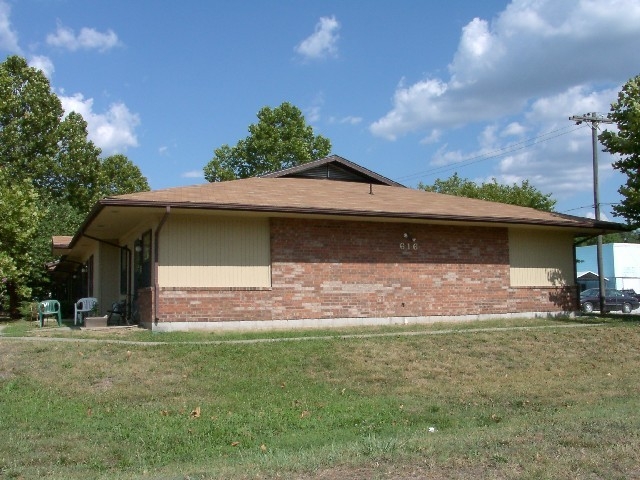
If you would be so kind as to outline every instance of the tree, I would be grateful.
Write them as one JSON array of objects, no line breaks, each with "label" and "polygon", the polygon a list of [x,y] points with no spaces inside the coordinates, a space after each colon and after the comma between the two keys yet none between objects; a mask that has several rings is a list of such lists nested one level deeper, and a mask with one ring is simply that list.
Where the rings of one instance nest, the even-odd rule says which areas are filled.
[{"label": "tree", "polygon": [[312,127],[307,125],[304,117],[298,108],[289,103],[285,102],[276,108],[264,107],[257,113],[258,123],[248,126],[250,135],[239,141],[233,148],[226,144],[216,149],[213,158],[204,168],[205,178],[211,182],[222,181],[255,176],[291,167],[327,156],[331,150],[331,141],[320,135],[314,135]]},{"label": "tree", "polygon": [[87,137],[87,124],[79,113],[71,112],[65,117],[60,100],[51,90],[48,79],[41,71],[29,66],[22,57],[10,56],[0,67],[0,166],[12,177],[29,177],[41,196],[64,200],[79,209],[88,209],[98,190],[99,159],[100,151]]},{"label": "tree", "polygon": [[18,301],[29,297],[32,292],[40,296],[47,291],[48,280],[45,275],[44,264],[52,259],[50,242],[52,235],[73,234],[96,201],[103,196],[150,189],[138,168],[122,154],[100,160],[101,150],[88,139],[87,124],[80,114],[70,111],[66,116],[59,99],[52,90],[46,77],[40,70],[30,67],[22,57],[10,56],[0,66],[0,171],[2,178],[0,185],[0,267],[0,295],[9,296],[12,311],[16,311]]},{"label": "tree", "polygon": [[618,128],[617,132],[606,130],[599,135],[599,140],[605,147],[604,151],[620,155],[619,159],[613,163],[613,167],[627,175],[627,182],[617,190],[624,197],[620,204],[613,206],[614,215],[625,217],[627,222],[632,225],[640,226],[640,75],[629,80],[620,91],[616,102],[612,104],[608,117],[616,123]]},{"label": "tree", "polygon": [[4,169],[0,167],[0,235],[0,300],[3,305],[7,305],[12,316],[17,315],[20,299],[29,297],[31,290],[29,284],[30,274],[37,268],[43,269],[37,262],[37,257],[33,255],[32,245],[36,237],[43,213],[41,209],[37,192],[28,178],[24,179],[9,176]]},{"label": "tree", "polygon": [[148,191],[150,188],[147,179],[142,174],[139,168],[124,155],[120,154],[115,154],[104,159],[100,169],[99,196],[104,197],[143,191]]},{"label": "tree", "polygon": [[42,72],[28,66],[24,59],[16,56],[10,56],[0,66],[0,166],[11,175],[31,178],[36,187],[48,185],[48,177],[53,168],[54,157],[57,150],[58,130],[63,111],[61,104],[58,98],[50,92],[49,82]]},{"label": "tree", "polygon": [[88,140],[87,124],[81,115],[75,112],[71,112],[59,123],[58,136],[58,149],[55,155],[52,169],[48,179],[50,183],[46,189],[52,197],[68,203],[77,211],[86,213],[95,201],[100,191],[100,180],[101,162],[99,158],[101,150]]},{"label": "tree", "polygon": [[491,201],[533,208],[544,211],[552,211],[557,201],[551,198],[551,194],[544,194],[538,190],[525,180],[519,185],[515,183],[511,185],[499,184],[494,177],[491,182],[479,184],[467,179],[460,178],[456,172],[447,180],[436,179],[433,185],[418,184],[418,188],[428,191]]},{"label": "tree", "polygon": [[[607,234],[602,236],[602,241],[604,244],[615,243],[640,243],[640,231],[630,231],[626,232],[622,232],[614,233]],[[581,239],[580,244],[581,246],[596,245],[597,243],[597,237],[585,237]]]}]

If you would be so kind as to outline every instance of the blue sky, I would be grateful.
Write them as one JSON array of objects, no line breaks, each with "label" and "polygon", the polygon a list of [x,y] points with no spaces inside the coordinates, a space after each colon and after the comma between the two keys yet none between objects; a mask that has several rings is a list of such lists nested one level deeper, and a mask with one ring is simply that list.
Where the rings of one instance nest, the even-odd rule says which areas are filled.
[{"label": "blue sky", "polygon": [[[520,182],[526,179],[543,192],[554,194],[558,211],[586,217],[593,214],[591,131],[587,125],[576,126],[568,117],[589,112],[607,113],[623,83],[640,72],[640,3],[636,0],[477,0],[421,1],[342,0],[312,1],[297,0],[232,2],[183,0],[0,0],[0,56],[19,54],[46,73],[67,111],[76,110],[88,121],[90,137],[105,154],[124,153],[140,167],[153,189],[205,182],[201,170],[212,157],[214,149],[246,137],[259,109],[287,101],[299,107],[314,130],[332,140],[333,152],[410,187],[458,174],[476,181]],[[609,205],[620,200],[617,190],[626,178],[611,168],[612,157],[600,152],[600,196],[604,215],[611,220]]]}]

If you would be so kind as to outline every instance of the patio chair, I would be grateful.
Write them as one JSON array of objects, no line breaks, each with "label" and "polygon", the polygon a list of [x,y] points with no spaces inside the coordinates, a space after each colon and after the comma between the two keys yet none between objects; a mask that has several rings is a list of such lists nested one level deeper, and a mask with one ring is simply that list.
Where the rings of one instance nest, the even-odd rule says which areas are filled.
[{"label": "patio chair", "polygon": [[84,323],[84,318],[87,314],[93,310],[97,303],[97,298],[93,297],[80,298],[75,304],[74,309],[74,325],[76,325],[79,321],[81,324]]},{"label": "patio chair", "polygon": [[38,307],[38,316],[39,326],[43,328],[44,321],[46,316],[52,315],[57,317],[58,326],[62,326],[61,316],[60,303],[56,300],[47,300],[39,302]]},{"label": "patio chair", "polygon": [[118,325],[124,320],[127,324],[129,323],[126,317],[126,301],[121,301],[119,302],[113,302],[111,310],[106,311],[109,314],[108,319],[108,323],[111,323],[111,320],[114,315],[118,316]]}]

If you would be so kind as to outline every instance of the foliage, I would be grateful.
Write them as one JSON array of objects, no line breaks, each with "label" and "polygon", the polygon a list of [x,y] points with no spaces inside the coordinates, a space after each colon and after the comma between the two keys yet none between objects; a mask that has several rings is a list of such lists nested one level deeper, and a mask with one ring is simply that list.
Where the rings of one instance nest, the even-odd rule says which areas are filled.
[{"label": "foliage", "polygon": [[23,58],[12,56],[0,65],[0,166],[12,177],[30,177],[36,188],[48,188],[51,182],[50,173],[58,170],[55,165],[55,159],[59,134],[59,126],[63,111],[61,104],[58,98],[50,92],[49,82],[42,72],[29,67]]},{"label": "foliage", "polygon": [[214,150],[214,157],[204,168],[205,178],[212,182],[252,177],[291,167],[327,156],[332,148],[330,140],[320,135],[314,135],[312,127],[307,125],[304,117],[298,108],[289,103],[285,102],[276,108],[264,107],[257,113],[258,123],[249,126],[249,136],[241,140],[233,148],[226,144]]},{"label": "foliage", "polygon": [[[640,231],[637,230],[635,231],[612,233],[608,234],[602,236],[602,240],[604,244],[613,243],[640,243]],[[588,237],[590,238],[578,239],[578,243],[582,246],[595,245],[597,244],[597,237]]]},{"label": "foliage", "polygon": [[143,191],[148,191],[150,188],[146,178],[142,174],[139,168],[124,155],[120,154],[116,154],[105,158],[102,162],[100,173],[100,198],[104,197]]},{"label": "foliage", "polygon": [[539,210],[552,211],[557,201],[551,198],[551,194],[544,194],[538,190],[525,180],[519,185],[515,183],[511,185],[499,184],[494,177],[491,182],[485,182],[478,184],[470,180],[459,177],[456,173],[447,180],[437,179],[432,186],[419,183],[418,188],[427,191],[497,202],[533,208]]},{"label": "foliage", "polygon": [[32,184],[30,179],[10,176],[4,169],[0,167],[0,225],[0,298],[2,304],[8,306],[11,314],[15,316],[18,310],[20,299],[30,295],[29,279],[34,270],[42,269],[32,251],[31,246],[38,231],[43,212],[40,207],[38,194]]},{"label": "foliage", "polygon": [[0,187],[0,202],[5,213],[0,217],[12,219],[3,224],[2,241],[0,251],[3,278],[13,278],[13,283],[6,282],[3,291],[11,293],[11,308],[15,311],[18,299],[28,299],[30,293],[42,297],[48,290],[44,264],[52,259],[51,248],[51,235],[74,234],[81,222],[96,201],[103,196],[150,189],[147,182],[138,169],[123,154],[100,160],[101,150],[88,139],[87,124],[80,114],[71,111],[66,115],[59,100],[42,71],[29,67],[25,59],[11,55],[0,66],[0,167],[3,177]]},{"label": "foliage", "polygon": [[23,58],[12,56],[0,65],[0,166],[12,177],[29,177],[38,191],[49,198],[65,200],[76,208],[85,209],[94,196],[100,163],[98,157],[101,151],[87,139],[86,123],[80,114],[72,112],[63,119],[64,112],[59,99],[51,90],[48,80],[41,71],[28,66]]},{"label": "foliage", "polygon": [[625,217],[629,224],[640,226],[640,75],[629,80],[619,93],[617,101],[612,104],[608,118],[612,119],[617,125],[617,132],[606,130],[599,135],[599,140],[605,147],[605,151],[620,155],[619,159],[613,163],[614,168],[627,175],[626,184],[620,187],[618,191],[624,197],[620,204],[613,207],[614,215]]}]

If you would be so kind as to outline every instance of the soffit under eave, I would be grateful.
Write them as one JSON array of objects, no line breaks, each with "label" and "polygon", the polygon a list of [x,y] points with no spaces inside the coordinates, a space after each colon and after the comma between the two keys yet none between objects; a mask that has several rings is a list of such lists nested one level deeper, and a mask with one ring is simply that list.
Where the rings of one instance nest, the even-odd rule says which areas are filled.
[{"label": "soffit under eave", "polygon": [[53,256],[58,257],[66,255],[70,253],[72,249],[68,248],[58,248],[54,246],[52,248],[52,252]]},{"label": "soffit under eave", "polygon": [[121,239],[125,238],[141,227],[148,228],[148,224],[154,224],[158,222],[164,213],[162,204],[155,207],[118,205],[106,205],[98,212],[94,216],[91,221],[83,225],[82,231],[77,234],[75,238],[74,249],[75,243],[80,242],[82,237],[88,237],[115,244],[119,244]]},{"label": "soffit under eave", "polygon": [[79,238],[72,248],[62,257],[71,262],[80,263],[84,263],[89,256],[94,253],[97,247],[97,242],[94,240],[83,236]]},{"label": "soffit under eave", "polygon": [[[611,233],[625,230],[623,225],[605,223],[606,229],[601,225],[595,225],[591,219],[584,219],[584,223],[575,223],[567,220],[558,222],[537,220],[484,218],[478,219],[438,216],[432,216],[428,217],[414,214],[399,215],[385,214],[376,215],[376,211],[365,215],[360,215],[356,212],[337,214],[307,212],[303,213],[266,210],[216,208],[212,206],[201,208],[190,206],[174,206],[170,211],[170,215],[185,216],[214,216],[226,217],[287,218],[319,220],[359,221],[389,223],[408,223],[459,226],[460,227],[468,226],[492,228],[542,229],[569,232],[577,236],[591,236],[603,233]],[[157,206],[154,213],[159,216]]]},{"label": "soffit under eave", "polygon": [[439,214],[424,214],[412,212],[367,212],[345,209],[331,209],[323,210],[292,207],[261,206],[238,204],[227,204],[168,202],[143,202],[108,198],[101,201],[101,208],[83,225],[85,234],[104,240],[122,238],[144,225],[150,225],[159,221],[170,206],[170,214],[237,216],[308,218],[313,219],[332,219],[344,221],[363,221],[403,223],[426,223],[465,226],[556,229],[573,232],[577,236],[589,236],[626,231],[627,226],[620,224],[564,215],[558,215],[557,219],[497,217],[479,217]]}]

